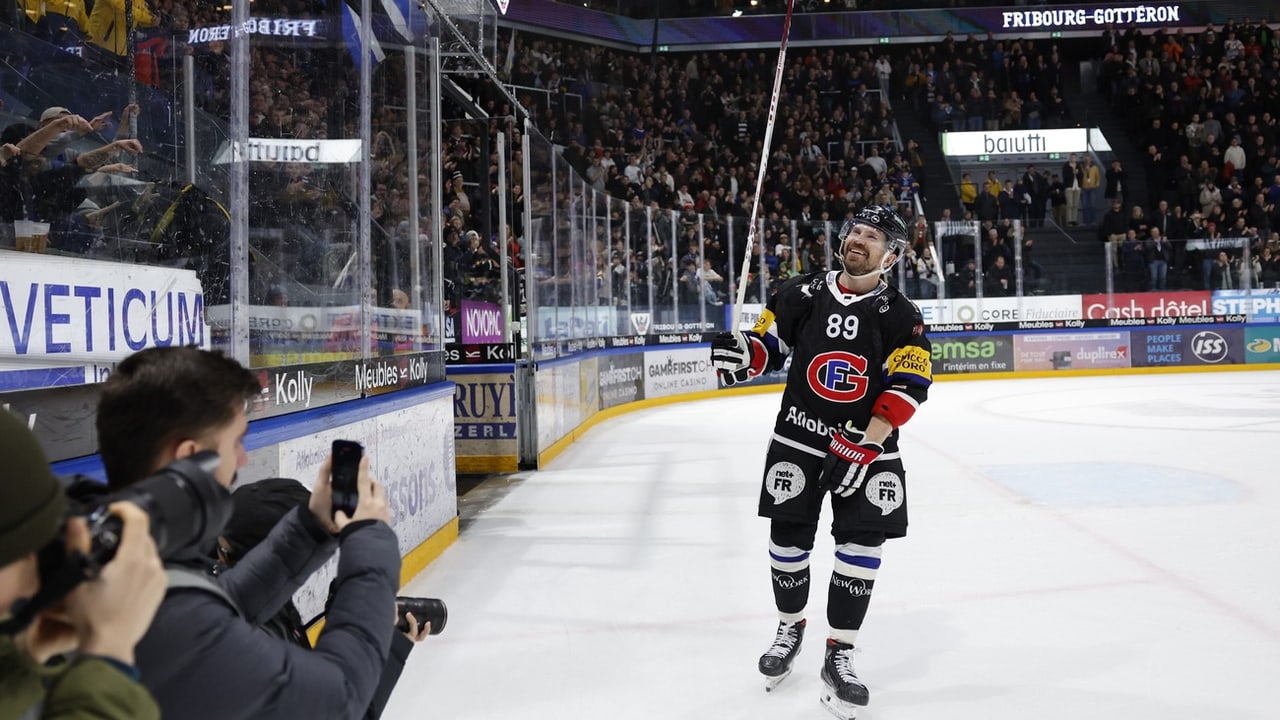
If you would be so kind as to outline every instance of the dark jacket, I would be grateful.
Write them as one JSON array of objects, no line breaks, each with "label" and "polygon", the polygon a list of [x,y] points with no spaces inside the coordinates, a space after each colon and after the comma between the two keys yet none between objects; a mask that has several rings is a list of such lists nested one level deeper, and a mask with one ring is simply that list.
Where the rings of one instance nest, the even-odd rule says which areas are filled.
[{"label": "dark jacket", "polygon": [[[392,636],[389,656],[381,671],[376,691],[368,708],[362,717],[365,720],[376,720],[380,718],[404,668],[407,659],[415,644],[402,632],[394,632]],[[297,608],[290,602],[271,620],[263,626],[270,634],[310,650],[312,646]]]},{"label": "dark jacket", "polygon": [[55,718],[95,720],[159,720],[159,710],[146,690],[120,668],[105,660],[93,657],[80,657],[57,669],[37,667],[33,661],[17,650],[11,638],[0,635],[0,718]]},{"label": "dark jacket", "polygon": [[[145,684],[156,698],[165,717],[195,720],[353,718],[362,716],[372,699],[390,644],[400,560],[394,532],[383,522],[371,521],[349,524],[335,544],[305,507],[286,515],[263,542],[249,552],[236,566],[216,578],[239,607],[240,613],[206,590],[174,589],[168,594],[135,654]],[[309,576],[331,556],[338,544],[343,549],[338,564],[333,601],[314,651],[276,638],[258,626],[273,618]]]}]

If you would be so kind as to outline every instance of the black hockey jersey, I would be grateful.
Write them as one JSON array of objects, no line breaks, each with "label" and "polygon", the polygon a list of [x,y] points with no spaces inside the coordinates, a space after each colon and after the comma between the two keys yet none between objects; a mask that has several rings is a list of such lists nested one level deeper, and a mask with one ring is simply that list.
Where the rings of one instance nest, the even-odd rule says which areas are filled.
[{"label": "black hockey jersey", "polygon": [[[769,351],[769,370],[780,369],[789,355],[791,363],[775,428],[776,437],[825,453],[831,431],[850,421],[864,430],[878,407],[915,408],[925,401],[932,381],[931,350],[918,307],[895,289],[884,284],[868,295],[854,296],[838,286],[839,270],[805,275],[788,280],[769,301],[753,331],[762,336]],[[886,453],[897,449],[897,430],[885,442]]]}]

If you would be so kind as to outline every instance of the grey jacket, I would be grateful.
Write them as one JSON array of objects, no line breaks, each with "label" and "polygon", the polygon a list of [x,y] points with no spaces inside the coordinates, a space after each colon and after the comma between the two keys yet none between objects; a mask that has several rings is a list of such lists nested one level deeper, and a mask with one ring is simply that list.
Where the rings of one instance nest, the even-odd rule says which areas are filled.
[{"label": "grey jacket", "polygon": [[[362,718],[375,690],[389,650],[400,561],[395,533],[384,523],[375,520],[351,524],[335,543],[305,507],[285,515],[266,539],[217,580],[242,612],[238,612],[208,591],[172,588],[135,653],[143,683],[157,699],[164,717],[185,720],[247,720],[257,718]],[[313,651],[272,636],[260,628],[332,554],[339,543],[342,551],[325,626]]]}]

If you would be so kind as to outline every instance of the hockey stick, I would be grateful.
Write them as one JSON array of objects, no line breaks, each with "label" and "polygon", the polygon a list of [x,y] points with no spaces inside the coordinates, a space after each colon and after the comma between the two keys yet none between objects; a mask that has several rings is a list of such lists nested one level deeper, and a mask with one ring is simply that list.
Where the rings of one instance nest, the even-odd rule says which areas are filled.
[{"label": "hockey stick", "polygon": [[763,183],[770,153],[771,139],[775,121],[791,20],[794,0],[788,0],[787,8],[767,120],[762,155],[757,177],[756,185],[745,248],[741,274],[738,279],[736,301],[733,307],[730,331],[737,330],[741,319],[742,307],[745,301],[748,271],[755,242]]}]

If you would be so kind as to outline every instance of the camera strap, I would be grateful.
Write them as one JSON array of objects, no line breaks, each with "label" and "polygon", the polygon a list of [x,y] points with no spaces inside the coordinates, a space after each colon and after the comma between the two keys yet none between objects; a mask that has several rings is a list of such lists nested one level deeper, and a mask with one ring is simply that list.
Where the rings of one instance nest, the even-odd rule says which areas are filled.
[{"label": "camera strap", "polygon": [[216,596],[234,610],[237,616],[243,617],[242,611],[226,590],[216,583],[214,578],[203,572],[182,566],[166,565],[167,591],[188,589],[202,591]]}]

